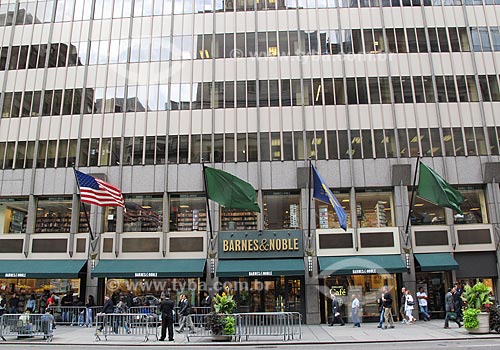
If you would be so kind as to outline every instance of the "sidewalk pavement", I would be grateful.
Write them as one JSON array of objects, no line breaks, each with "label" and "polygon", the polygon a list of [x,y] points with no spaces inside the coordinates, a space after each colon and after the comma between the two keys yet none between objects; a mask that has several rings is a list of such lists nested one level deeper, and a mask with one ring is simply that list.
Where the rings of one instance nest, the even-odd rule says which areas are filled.
[{"label": "sidewalk pavement", "polygon": [[[485,339],[491,338],[500,339],[500,334],[494,333],[482,335],[469,334],[464,328],[458,328],[455,324],[451,324],[449,329],[443,329],[444,320],[433,320],[429,322],[420,321],[415,324],[407,325],[396,323],[394,329],[377,329],[377,323],[371,323],[361,324],[361,328],[353,328],[351,323],[342,327],[338,325],[331,327],[327,325],[302,325],[302,339],[295,339],[284,342],[282,337],[262,336],[250,337],[248,341],[242,340],[242,344],[255,345],[276,344],[334,344],[384,342],[407,342],[420,341]],[[54,331],[53,344],[70,345],[120,345],[127,346],[144,344],[144,336],[109,336],[106,342],[102,336],[100,342],[95,339],[95,328],[87,328],[63,326],[58,326]],[[175,342],[158,342],[153,335],[149,338],[148,345],[186,345],[190,344],[203,345],[214,345],[210,338],[191,337],[189,343],[184,335],[175,333]],[[18,340],[14,337],[8,337],[6,343],[0,340],[0,344],[25,344],[46,343],[40,338],[22,339]],[[232,343],[220,343],[217,345],[235,345]]]}]

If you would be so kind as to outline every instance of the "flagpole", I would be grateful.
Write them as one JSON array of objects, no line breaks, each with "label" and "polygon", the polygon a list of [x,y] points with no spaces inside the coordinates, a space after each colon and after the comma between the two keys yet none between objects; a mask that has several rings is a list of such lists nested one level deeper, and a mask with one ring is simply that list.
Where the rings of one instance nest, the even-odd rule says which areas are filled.
[{"label": "flagpole", "polygon": [[[91,240],[92,241],[94,240],[94,236],[92,231],[88,214],[84,202],[82,202],[80,201],[81,206],[82,205],[87,223]],[[73,164],[73,168],[76,181],[78,189],[80,190],[80,188],[76,172],[75,166]]]},{"label": "flagpole", "polygon": [[206,168],[204,160],[202,159],[203,174],[204,182],[204,186],[206,201],[207,211],[207,215],[209,227],[210,239],[210,246],[213,251],[213,232],[212,227],[210,210],[208,194],[208,189],[206,176],[205,169]]},{"label": "flagpole", "polygon": [[413,186],[409,205],[409,210],[405,229],[406,239],[406,246],[408,243],[408,232],[410,221],[411,216],[413,209],[413,204],[416,188],[416,183],[418,171],[420,160],[420,155],[417,155],[417,158],[415,170],[413,182]]},{"label": "flagpole", "polygon": [[308,249],[311,249],[311,204],[312,200],[311,196],[312,178],[311,174],[312,172],[312,161],[310,157],[309,159],[309,165],[308,170],[309,168],[308,177],[308,203],[307,207],[308,217]]}]

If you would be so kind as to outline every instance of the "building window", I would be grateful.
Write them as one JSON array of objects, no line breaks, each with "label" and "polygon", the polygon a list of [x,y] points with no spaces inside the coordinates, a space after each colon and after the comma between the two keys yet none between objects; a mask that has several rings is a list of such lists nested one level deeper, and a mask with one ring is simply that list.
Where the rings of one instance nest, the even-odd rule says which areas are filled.
[{"label": "building window", "polygon": [[285,229],[296,229],[300,228],[300,192],[264,192],[263,199],[264,229],[268,230]]},{"label": "building window", "polygon": [[[445,209],[441,207],[427,201],[415,195],[414,201],[413,208],[411,215],[411,225],[442,225],[446,224],[445,217]],[[409,196],[409,202],[411,199],[411,193]]]},{"label": "building window", "polygon": [[376,191],[366,192],[356,193],[356,214],[359,227],[389,227],[393,226],[394,220],[393,203],[392,192]]},{"label": "building window", "polygon": [[[323,202],[316,201],[316,207],[315,211],[316,219],[316,229],[329,229],[340,228],[339,221],[335,211],[332,206]],[[350,204],[350,197],[349,193],[343,193],[333,192],[335,196],[339,202],[342,206],[347,215],[347,227],[352,227],[351,221]]]},{"label": "building window", "polygon": [[163,227],[163,195],[136,195],[134,196],[126,196],[125,201],[124,221],[123,230],[125,232],[161,232]]},{"label": "building window", "polygon": [[28,198],[13,198],[11,199],[0,199],[0,234],[13,233],[25,233],[28,213]]},{"label": "building window", "polygon": [[170,222],[169,226],[171,231],[207,231],[206,205],[206,199],[203,195],[197,194],[172,194],[169,199],[170,217]]},{"label": "building window", "polygon": [[72,203],[71,198],[65,197],[60,198],[54,197],[47,198],[42,198],[38,199],[36,212],[35,233],[69,233],[71,225]]},{"label": "building window", "polygon": [[464,214],[454,213],[454,224],[484,224],[488,223],[487,210],[485,197],[483,189],[479,189],[461,188],[459,187],[458,189],[465,199],[461,207]]}]

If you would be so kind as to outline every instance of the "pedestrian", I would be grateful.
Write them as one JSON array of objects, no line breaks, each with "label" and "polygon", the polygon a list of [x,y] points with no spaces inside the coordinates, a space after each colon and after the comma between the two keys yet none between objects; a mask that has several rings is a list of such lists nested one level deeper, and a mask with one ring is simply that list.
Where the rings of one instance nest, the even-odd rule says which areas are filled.
[{"label": "pedestrian", "polygon": [[8,300],[9,310],[9,314],[16,314],[18,309],[19,301],[19,299],[16,293],[13,293],[9,301]]},{"label": "pedestrian", "polygon": [[[118,328],[122,325],[125,330],[128,335],[129,334],[131,333],[128,322],[125,315],[116,315],[115,318],[113,325],[113,330],[115,334],[118,334]],[[117,305],[115,306],[114,311],[115,314],[126,314],[128,311],[128,307],[126,303],[126,297],[122,296],[119,301]]]},{"label": "pedestrian", "polygon": [[30,312],[31,313],[35,313],[36,309],[36,299],[35,294],[31,294],[28,299],[26,303],[26,310]]},{"label": "pedestrian", "polygon": [[45,314],[46,308],[47,308],[48,300],[50,296],[50,294],[49,290],[44,290],[43,293],[40,298],[39,303],[40,314]]},{"label": "pedestrian", "polygon": [[390,328],[394,328],[393,322],[392,309],[392,296],[387,286],[383,286],[383,296],[382,298],[384,310],[384,329],[387,329],[388,325]]},{"label": "pedestrian", "polygon": [[401,323],[403,323],[403,324],[407,322],[405,313],[406,295],[406,289],[407,288],[403,287],[401,289],[401,301],[400,305],[399,312],[401,319]]},{"label": "pedestrian", "polygon": [[85,326],[88,327],[92,327],[93,319],[93,309],[91,308],[95,307],[95,301],[93,295],[91,295],[89,294],[87,298],[86,305],[85,303],[86,311]]},{"label": "pedestrian", "polygon": [[413,311],[415,303],[415,302],[412,295],[409,289],[407,289],[406,292],[405,308],[405,312],[407,320],[407,324],[415,323],[416,321],[415,317],[413,315]]},{"label": "pedestrian", "polygon": [[175,305],[174,301],[170,299],[170,296],[168,292],[166,292],[163,299],[160,304],[160,311],[162,316],[161,335],[158,341],[164,341],[166,336],[167,330],[168,328],[168,341],[174,341],[173,322],[174,309]]},{"label": "pedestrian", "polygon": [[380,314],[379,317],[379,326],[378,324],[377,328],[382,328],[384,320],[384,315],[385,313],[383,305],[383,300],[384,294],[382,291],[381,297],[377,299],[378,310]]},{"label": "pedestrian", "polygon": [[360,304],[359,300],[356,295],[357,294],[353,294],[352,297],[352,317],[353,327],[360,327],[360,318],[359,314],[360,310]]},{"label": "pedestrian", "polygon": [[447,329],[449,328],[449,320],[456,322],[459,328],[463,326],[462,325],[458,319],[458,317],[455,311],[455,307],[453,301],[453,295],[456,291],[455,287],[451,288],[453,289],[448,289],[448,291],[445,296],[445,310],[446,312],[444,328]]},{"label": "pedestrian", "polygon": [[[112,300],[107,294],[104,298],[105,301],[101,312],[96,315],[96,321],[99,325],[97,331],[102,331],[104,327],[104,315],[107,314],[112,314],[114,311],[114,305]],[[100,323],[99,321],[100,318]]]},{"label": "pedestrian", "polygon": [[423,287],[420,287],[419,290],[416,295],[417,299],[418,299],[419,307],[420,312],[424,315],[424,321],[428,321],[430,320],[430,316],[428,310],[428,297]]},{"label": "pedestrian", "polygon": [[7,306],[6,297],[4,293],[1,293],[0,296],[0,317],[4,314],[5,314]]},{"label": "pedestrian", "polygon": [[73,307],[71,326],[78,324],[78,326],[83,327],[85,323],[85,312],[86,314],[85,304],[83,300],[77,295],[75,295],[73,300],[73,304],[74,308]]},{"label": "pedestrian", "polygon": [[[203,297],[200,302],[200,306],[205,308],[209,308],[211,307],[212,299],[211,299],[209,294],[207,291],[203,291]],[[210,311],[208,310],[205,312],[207,313]]]},{"label": "pedestrian", "polygon": [[63,297],[61,300],[62,313],[61,317],[62,319],[62,323],[70,323],[71,319],[70,315],[71,313],[71,309],[73,305],[73,293],[70,289]]},{"label": "pedestrian", "polygon": [[339,321],[340,325],[340,326],[344,326],[345,324],[341,314],[339,299],[337,297],[335,292],[331,292],[332,304],[331,309],[332,307],[332,321],[329,326],[333,326],[336,321]]},{"label": "pedestrian", "polygon": [[462,295],[463,291],[461,283],[458,280],[455,284],[455,293],[453,294],[453,298],[455,309],[459,322],[463,322],[463,316],[462,309],[464,305],[463,298],[462,300]]},{"label": "pedestrian", "polygon": [[181,316],[179,324],[179,329],[175,329],[177,333],[181,333],[186,326],[189,328],[191,333],[195,333],[194,325],[192,319],[190,315],[192,311],[192,308],[190,303],[188,299],[187,298],[186,294],[181,294],[180,299],[181,297],[178,307],[179,305],[179,315]]}]

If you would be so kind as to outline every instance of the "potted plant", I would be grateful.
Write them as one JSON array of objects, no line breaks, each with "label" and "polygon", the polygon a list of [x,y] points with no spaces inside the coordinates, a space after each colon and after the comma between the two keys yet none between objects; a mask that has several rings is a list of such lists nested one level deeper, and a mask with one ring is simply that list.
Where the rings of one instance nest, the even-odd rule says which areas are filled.
[{"label": "potted plant", "polygon": [[477,282],[474,286],[466,285],[462,296],[465,302],[464,311],[464,327],[471,333],[478,333],[480,334],[489,333],[490,329],[489,322],[489,314],[488,310],[491,304],[490,295],[492,290],[481,282]]},{"label": "potted plant", "polygon": [[213,340],[220,341],[230,341],[236,330],[235,323],[235,318],[231,314],[236,306],[236,303],[228,288],[225,289],[227,290],[220,294],[216,294],[213,299],[214,310],[208,315],[207,324],[211,331]]}]

